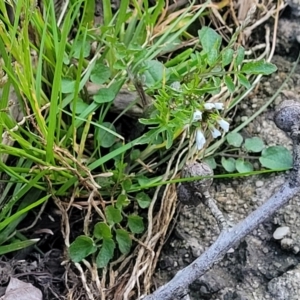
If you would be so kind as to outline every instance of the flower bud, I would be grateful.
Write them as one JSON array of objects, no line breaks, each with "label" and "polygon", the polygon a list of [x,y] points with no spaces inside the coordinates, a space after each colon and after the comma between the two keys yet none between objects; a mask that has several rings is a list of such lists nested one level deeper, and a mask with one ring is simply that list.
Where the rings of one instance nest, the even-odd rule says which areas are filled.
[{"label": "flower bud", "polygon": [[202,120],[202,112],[196,109],[194,113],[193,114],[193,122],[195,122],[201,120]]},{"label": "flower bud", "polygon": [[200,129],[197,129],[196,132],[196,144],[197,150],[201,150],[204,146],[206,142],[206,140],[204,136],[204,135]]},{"label": "flower bud", "polygon": [[227,132],[229,131],[229,123],[223,119],[218,119],[217,122],[224,131]]}]

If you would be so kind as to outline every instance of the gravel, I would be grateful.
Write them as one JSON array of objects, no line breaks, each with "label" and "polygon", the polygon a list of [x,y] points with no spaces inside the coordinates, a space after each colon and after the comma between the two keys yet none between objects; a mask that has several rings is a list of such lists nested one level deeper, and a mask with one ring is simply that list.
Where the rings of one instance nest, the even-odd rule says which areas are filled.
[{"label": "gravel", "polygon": [[[228,252],[225,258],[191,286],[190,298],[194,300],[199,299],[250,299],[293,299],[300,299],[299,283],[299,267],[300,259],[297,254],[300,250],[300,225],[298,221],[300,214],[300,197],[295,197],[282,209],[267,222],[258,227],[236,248]],[[219,234],[219,229],[215,220],[208,209],[201,203],[196,207],[185,207],[180,213],[176,228],[176,234],[170,238],[171,246],[165,247],[161,258],[157,274],[157,278],[160,285],[168,281],[181,269],[191,262],[213,243]],[[211,195],[216,199],[219,207],[229,221],[235,223],[243,219],[272,195],[285,180],[287,172],[234,179],[215,180],[210,190]],[[276,100],[274,105],[245,128],[240,134],[253,137],[258,135],[267,146],[282,145],[291,150],[291,141],[284,132],[278,129],[272,120],[275,105],[285,100],[286,96],[282,93]],[[255,103],[260,107],[269,97],[269,92],[265,93],[264,86],[275,91],[287,75],[292,66],[290,62],[279,56],[275,56],[274,62],[280,70],[267,80],[268,84],[262,84],[262,88],[254,95],[249,95],[249,100],[255,98]],[[286,85],[286,93],[292,92],[296,95],[300,95],[300,67]],[[161,268],[165,260],[172,260],[172,267],[168,269]],[[243,107],[248,114],[252,115],[251,102]],[[274,239],[273,234],[276,230],[285,231],[280,235],[280,239]],[[281,295],[280,284],[291,289],[286,288],[285,294]],[[234,121],[242,122],[240,117]]]}]

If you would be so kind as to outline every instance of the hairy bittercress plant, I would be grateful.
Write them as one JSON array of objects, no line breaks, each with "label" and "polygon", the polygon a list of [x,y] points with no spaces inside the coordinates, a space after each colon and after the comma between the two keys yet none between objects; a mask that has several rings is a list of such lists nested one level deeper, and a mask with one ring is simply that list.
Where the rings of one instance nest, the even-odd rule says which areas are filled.
[{"label": "hairy bittercress plant", "polygon": [[[119,10],[113,17],[109,1],[103,0],[104,10],[103,25],[92,29],[93,1],[72,1],[69,9],[58,26],[53,4],[49,2],[42,13],[32,7],[30,1],[17,1],[15,24],[10,24],[4,16],[5,25],[0,28],[0,50],[3,60],[3,69],[7,76],[2,99],[0,104],[1,112],[0,133],[7,132],[17,143],[11,146],[0,143],[0,152],[15,158],[17,167],[10,166],[0,162],[1,171],[9,175],[9,184],[5,194],[6,198],[13,194],[12,200],[0,216],[0,230],[3,238],[0,243],[9,243],[12,234],[26,212],[52,197],[62,210],[61,200],[82,198],[87,199],[88,206],[81,234],[70,241],[69,253],[72,261],[79,262],[87,258],[92,259],[99,268],[106,268],[111,261],[130,252],[133,240],[143,234],[147,221],[145,216],[152,199],[142,190],[161,183],[162,174],[153,174],[147,164],[161,165],[170,157],[173,147],[182,135],[188,137],[182,147],[194,148],[201,154],[211,140],[218,139],[229,131],[229,122],[226,118],[226,109],[235,105],[229,96],[213,100],[224,88],[233,98],[238,97],[240,90],[251,88],[251,77],[260,74],[266,75],[275,71],[277,67],[264,61],[244,63],[244,48],[235,46],[237,33],[224,49],[221,36],[208,26],[198,31],[198,41],[194,48],[187,49],[163,63],[159,57],[174,50],[184,40],[187,28],[205,12],[206,5],[194,9],[192,5],[160,31],[156,31],[165,1],[157,1],[154,7],[149,8],[145,0],[143,8],[134,0],[132,11],[128,11],[129,0],[122,1]],[[145,126],[142,135],[133,140],[128,140],[119,132],[115,123],[120,116],[113,118],[109,112],[115,98],[124,87],[129,90],[135,88],[138,81],[144,92],[154,99],[153,104],[143,108],[145,113],[139,121]],[[20,124],[4,112],[9,103],[9,91],[12,86],[25,113],[24,120]],[[97,92],[91,96],[86,92],[89,84],[99,85]],[[79,27],[75,33],[71,28],[76,21]],[[11,214],[13,206],[17,209],[17,213]],[[70,212],[63,208],[64,217]],[[36,189],[40,192],[29,198]],[[69,246],[69,235],[65,242]],[[19,20],[22,16],[22,22],[19,28]],[[25,208],[18,203],[27,204]],[[82,18],[78,17],[83,9]],[[96,199],[100,204],[95,207]],[[94,40],[98,44],[92,47]],[[5,6],[0,4],[4,12]]]}]

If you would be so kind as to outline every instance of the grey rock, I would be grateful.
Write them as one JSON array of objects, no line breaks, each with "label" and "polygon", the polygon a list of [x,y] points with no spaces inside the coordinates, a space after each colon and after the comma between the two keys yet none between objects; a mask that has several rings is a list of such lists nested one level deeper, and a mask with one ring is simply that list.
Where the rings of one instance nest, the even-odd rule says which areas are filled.
[{"label": "grey rock", "polygon": [[273,236],[273,238],[277,240],[281,240],[282,239],[290,233],[290,228],[286,226],[281,226],[283,227],[279,227],[274,231]]},{"label": "grey rock", "polygon": [[291,11],[294,16],[299,17],[300,15],[300,1],[298,0],[286,0],[287,4],[291,7]]},{"label": "grey rock", "polygon": [[281,241],[281,247],[284,249],[291,249],[293,247],[294,243],[293,239],[287,238],[283,238]]},{"label": "grey rock", "polygon": [[274,121],[277,126],[277,127],[286,132],[291,132],[292,130],[292,126],[295,125],[295,119],[298,124],[300,121],[300,103],[295,100],[286,100],[281,103],[281,104],[275,113]]},{"label": "grey rock", "polygon": [[299,265],[293,270],[291,270],[287,272],[281,276],[273,279],[269,282],[268,287],[268,289],[271,295],[277,300],[296,300],[300,299],[300,284],[299,286],[300,278],[300,270]]}]

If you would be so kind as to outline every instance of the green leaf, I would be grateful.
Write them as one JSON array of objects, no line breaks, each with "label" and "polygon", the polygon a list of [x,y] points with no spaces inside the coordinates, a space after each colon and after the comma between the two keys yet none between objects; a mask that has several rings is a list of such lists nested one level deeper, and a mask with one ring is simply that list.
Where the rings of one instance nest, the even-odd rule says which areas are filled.
[{"label": "green leaf", "polygon": [[107,220],[109,224],[114,225],[115,223],[119,223],[121,222],[123,218],[121,214],[120,210],[110,205],[105,208],[105,213]]},{"label": "green leaf", "polygon": [[75,89],[75,80],[72,80],[68,78],[62,78],[61,81],[61,92],[66,94],[71,93],[73,93]]},{"label": "green leaf", "polygon": [[112,238],[111,230],[109,226],[105,223],[103,222],[99,222],[95,224],[94,229],[94,233],[93,231],[94,236],[98,239],[108,239]]},{"label": "green leaf", "polygon": [[237,75],[239,83],[248,89],[251,88],[251,85],[247,78],[243,74],[239,74]]},{"label": "green leaf", "polygon": [[136,199],[138,203],[141,208],[148,208],[151,202],[151,198],[145,193],[143,192],[141,192],[136,195]]},{"label": "green leaf", "polygon": [[95,245],[93,240],[89,237],[85,236],[81,235],[83,236],[78,236],[70,246],[69,249],[69,254],[71,259],[75,262],[79,262],[86,257],[91,254],[95,252],[97,249],[96,245]]},{"label": "green leaf", "polygon": [[191,48],[187,48],[187,49],[182,52],[181,52],[174,57],[173,57],[169,59],[165,62],[165,66],[169,68],[171,67],[175,67],[179,64],[188,60],[189,59],[190,59],[191,54],[195,51]]},{"label": "green leaf", "polygon": [[[175,32],[169,35],[167,41],[166,39],[166,43],[163,44],[161,48],[161,54],[163,51],[163,53],[167,52],[165,53],[175,52],[179,45],[181,45],[182,41],[179,37],[175,37],[175,35],[178,35],[177,32]],[[172,40],[172,42],[169,41]],[[173,37],[174,35],[174,39]]]},{"label": "green leaf", "polygon": [[269,75],[273,73],[277,70],[277,68],[274,64],[267,62],[264,60],[259,60],[261,61],[256,61],[245,63],[242,67],[241,72],[245,73],[246,74],[265,75]]},{"label": "green leaf", "polygon": [[[112,152],[123,147],[124,145],[125,144],[120,141],[118,141],[112,145],[109,149],[109,152]],[[123,156],[120,152],[120,154],[116,155],[112,158],[115,162],[123,161]]]},{"label": "green leaf", "polygon": [[206,157],[202,160],[209,165],[211,169],[215,169],[217,166],[216,162],[214,157],[210,156],[211,157]]},{"label": "green leaf", "polygon": [[207,62],[209,66],[212,66],[217,62],[219,53],[217,49],[212,48],[207,54]]},{"label": "green leaf", "polygon": [[222,66],[224,67],[228,65],[233,61],[233,57],[234,51],[233,49],[227,49],[223,51],[222,52]]},{"label": "green leaf", "polygon": [[260,163],[265,167],[273,170],[280,169],[288,169],[292,167],[293,165],[293,159],[291,154],[289,150],[282,146],[272,146],[267,148],[262,151],[262,155],[259,159]]},{"label": "green leaf", "polygon": [[137,215],[136,215],[133,214],[128,216],[128,226],[132,233],[134,233],[138,234],[143,232],[144,231],[144,227],[143,218]]},{"label": "green leaf", "polygon": [[108,148],[112,146],[116,141],[116,136],[110,132],[104,129],[107,128],[114,132],[116,132],[116,129],[113,124],[112,124],[108,122],[105,122],[101,124],[101,126],[105,128],[98,128],[97,127],[96,133],[97,131],[96,136],[97,140],[100,146],[104,148]]},{"label": "green leaf", "polygon": [[1,245],[0,248],[0,255],[2,255],[19,250],[23,249],[32,245],[38,242],[41,239],[29,239],[31,240],[19,241],[11,242],[10,244],[6,245]]},{"label": "green leaf", "polygon": [[224,78],[225,83],[230,93],[233,93],[235,90],[235,86],[233,82],[233,81],[229,75],[226,75]]},{"label": "green leaf", "polygon": [[127,179],[123,180],[122,184],[122,188],[126,191],[129,191],[132,185],[132,182],[130,178],[125,178]]},{"label": "green leaf", "polygon": [[235,165],[235,159],[231,158],[227,159],[223,157],[221,159],[221,163],[223,167],[227,172],[231,173],[235,171],[236,170]]},{"label": "green leaf", "polygon": [[[76,106],[75,113],[79,115],[80,114],[87,109],[89,105],[82,100],[84,99],[78,98],[77,97]],[[73,111],[73,103],[71,103],[70,106],[71,111]]]},{"label": "green leaf", "polygon": [[127,66],[126,63],[120,60],[118,60],[114,62],[113,67],[114,70],[126,70]]},{"label": "green leaf", "polygon": [[[0,223],[0,232],[7,226],[12,225],[10,224],[14,225],[13,223],[17,222],[18,225],[18,218],[20,221],[20,217],[25,214],[29,211],[46,201],[49,197],[51,195],[48,195],[44,197],[32,203],[25,207],[21,209],[19,208],[16,212],[11,215],[8,215],[4,217]],[[38,178],[38,176],[32,180],[27,184],[28,186],[28,190],[32,187],[34,183]],[[24,185],[16,195],[15,193],[14,197],[19,197],[20,194],[24,195],[23,192],[25,193],[24,190]],[[0,241],[3,237],[1,234],[0,236]],[[44,172],[43,170],[40,174],[41,174],[45,173]],[[16,201],[13,199],[12,197],[12,201]],[[4,207],[1,212],[2,213],[4,208],[6,207]],[[10,206],[9,204],[8,207]]]},{"label": "green leaf", "polygon": [[204,51],[207,53],[209,53],[212,49],[219,50],[220,48],[221,43],[222,39],[220,35],[210,27],[203,26],[198,32],[199,39]]},{"label": "green leaf", "polygon": [[211,92],[215,94],[215,92],[219,93],[220,91],[220,89],[222,82],[221,78],[217,77],[214,77],[213,75],[212,79],[216,88],[216,90]]},{"label": "green leaf", "polygon": [[118,94],[122,87],[124,83],[124,79],[122,78],[120,79],[114,79],[116,80],[112,82],[109,87],[112,92],[116,95]]},{"label": "green leaf", "polygon": [[115,92],[113,88],[111,87],[107,88],[101,88],[93,98],[96,103],[105,103],[112,102],[115,98]]},{"label": "green leaf", "polygon": [[129,202],[127,195],[123,194],[120,194],[117,199],[116,203],[116,207],[120,210],[124,207],[128,206],[130,204],[130,200]]},{"label": "green leaf", "polygon": [[167,139],[166,137],[166,149],[170,149],[172,145],[173,141],[173,133],[168,127],[166,130]]},{"label": "green leaf", "polygon": [[140,156],[141,151],[137,149],[135,149],[131,151],[130,155],[130,159],[133,161],[137,160]]},{"label": "green leaf", "polygon": [[79,41],[75,41],[72,48],[73,48],[73,57],[77,59],[79,59],[82,51],[83,51],[83,56],[84,58],[90,55],[90,42],[86,41],[85,42],[83,41],[77,40]]},{"label": "green leaf", "polygon": [[237,50],[237,53],[234,63],[236,67],[242,64],[242,63],[244,59],[245,53],[245,49],[241,46],[239,46]]},{"label": "green leaf", "polygon": [[229,145],[233,146],[234,147],[240,147],[242,145],[243,139],[242,135],[238,133],[235,133],[231,132],[226,135],[226,139]]},{"label": "green leaf", "polygon": [[119,249],[123,255],[129,253],[130,250],[132,245],[132,241],[130,237],[128,232],[125,230],[121,229],[117,229],[116,232],[116,238],[118,245]]},{"label": "green leaf", "polygon": [[109,67],[108,67],[101,62],[97,62],[94,67],[91,73],[90,80],[91,78],[91,81],[97,84],[101,84],[106,83],[109,79],[111,75],[111,73]]},{"label": "green leaf", "polygon": [[264,148],[265,147],[264,143],[261,138],[257,137],[252,137],[254,138],[247,138],[245,141],[245,145],[244,143],[245,148],[248,152],[252,152],[256,153],[261,152]]},{"label": "green leaf", "polygon": [[115,242],[111,239],[104,239],[103,242],[102,246],[96,258],[96,263],[98,268],[102,268],[106,267],[109,262],[113,257],[115,248]]},{"label": "green leaf", "polygon": [[141,176],[136,176],[136,178],[138,182],[138,183],[141,187],[146,186],[150,184],[151,184],[152,180],[152,179],[147,177],[143,175],[139,175]]},{"label": "green leaf", "polygon": [[240,158],[236,160],[236,168],[239,173],[246,173],[251,172],[253,171],[253,167],[251,163],[247,161],[244,161],[244,160]]},{"label": "green leaf", "polygon": [[160,62],[156,60],[145,61],[145,67],[146,69],[143,74],[145,77],[145,82],[146,86],[151,87],[155,86],[157,83],[161,83],[163,80],[165,73],[165,69],[164,65]]}]

